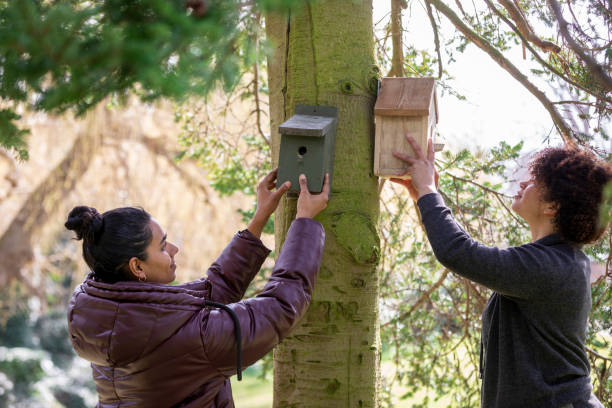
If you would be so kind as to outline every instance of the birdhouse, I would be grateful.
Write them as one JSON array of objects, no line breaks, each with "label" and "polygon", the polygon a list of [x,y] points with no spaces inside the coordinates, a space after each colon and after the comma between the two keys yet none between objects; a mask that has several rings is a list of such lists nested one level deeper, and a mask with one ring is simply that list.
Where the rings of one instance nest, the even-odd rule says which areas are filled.
[{"label": "birdhouse", "polygon": [[[374,174],[380,177],[410,178],[408,175],[398,177],[397,174],[404,172],[407,168],[406,163],[394,157],[392,151],[403,152],[411,156],[417,157],[405,137],[406,133],[413,136],[426,155],[428,138],[434,137],[435,127],[438,121],[438,112],[434,78],[382,78],[377,99],[374,110],[375,116],[375,141]],[[438,145],[436,150],[441,150],[441,145]]]},{"label": "birdhouse", "polygon": [[325,173],[329,173],[331,188],[337,120],[337,108],[333,107],[297,105],[295,109],[294,115],[280,125],[279,130],[281,137],[277,183],[277,188],[287,181],[291,181],[290,193],[300,191],[299,180],[299,174],[306,174],[309,192],[318,193],[322,191]]}]

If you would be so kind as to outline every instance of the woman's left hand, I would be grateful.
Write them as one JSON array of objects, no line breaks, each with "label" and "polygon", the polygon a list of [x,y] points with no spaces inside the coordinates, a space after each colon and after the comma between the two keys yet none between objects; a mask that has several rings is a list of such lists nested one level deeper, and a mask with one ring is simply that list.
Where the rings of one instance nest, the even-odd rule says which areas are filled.
[{"label": "woman's left hand", "polygon": [[287,192],[291,185],[289,181],[285,182],[281,187],[274,191],[276,183],[278,168],[276,168],[266,175],[259,183],[257,189],[257,208],[255,214],[248,227],[249,231],[255,236],[260,237],[263,229],[270,215],[276,210],[283,195]]}]

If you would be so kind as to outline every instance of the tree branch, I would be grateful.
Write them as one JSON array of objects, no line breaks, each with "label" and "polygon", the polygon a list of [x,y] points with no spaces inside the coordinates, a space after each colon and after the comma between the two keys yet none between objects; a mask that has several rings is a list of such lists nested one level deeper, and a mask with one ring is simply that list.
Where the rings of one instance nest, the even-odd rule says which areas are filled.
[{"label": "tree branch", "polygon": [[208,204],[210,196],[207,185],[196,178],[183,168],[176,163],[174,159],[177,153],[169,151],[163,143],[163,142],[155,138],[144,136],[134,137],[133,139],[138,141],[156,156],[164,158],[168,165],[175,170],[189,187],[195,191],[201,191],[204,196],[204,202]]},{"label": "tree branch", "polygon": [[381,328],[386,326],[392,323],[403,320],[407,317],[427,299],[428,299],[431,294],[440,287],[446,278],[449,272],[449,269],[444,269],[444,271],[439,278],[428,290],[424,292],[410,308],[409,310],[403,313],[399,316],[381,325]]},{"label": "tree branch", "polygon": [[569,78],[566,74],[558,70],[541,57],[535,49],[531,45],[527,39],[512,22],[492,4],[490,0],[485,0],[490,9],[504,21],[522,40],[524,47],[530,50],[532,54],[540,64],[559,77],[569,84],[597,98],[600,98],[608,103],[612,103],[612,100],[597,94]]},{"label": "tree branch", "polygon": [[36,236],[41,229],[64,203],[64,199],[89,168],[98,146],[101,138],[100,132],[92,127],[99,124],[95,122],[106,122],[108,111],[102,105],[91,113],[82,131],[76,136],[72,145],[60,162],[54,167],[27,197],[7,227],[0,236],[0,251],[2,258],[0,265],[0,286],[4,286],[11,280],[18,277],[22,268],[34,259],[32,244]]},{"label": "tree branch", "polygon": [[559,46],[550,41],[544,40],[538,37],[534,32],[531,26],[518,7],[510,0],[498,0],[500,4],[504,7],[509,14],[512,20],[515,22],[518,29],[524,37],[546,52],[551,52],[558,53],[561,49]]},{"label": "tree branch", "polygon": [[433,30],[434,38],[435,49],[437,54],[438,60],[438,74],[437,79],[441,79],[443,72],[442,60],[440,50],[440,46],[438,28],[434,18],[430,2],[427,0],[425,0],[427,13]]},{"label": "tree branch", "polygon": [[597,107],[597,104],[592,102],[575,101],[569,100],[562,100],[564,101],[560,101],[552,102],[552,104],[557,105],[562,105],[566,104],[571,105],[583,105],[593,107]]},{"label": "tree branch", "polygon": [[452,180],[457,180],[468,183],[472,184],[486,192],[493,194],[508,213],[520,225],[527,228],[527,225],[513,214],[510,208],[505,204],[500,196],[506,196],[498,192],[483,185],[472,180],[463,178],[450,173],[446,173],[454,179]]},{"label": "tree branch", "polygon": [[429,0],[436,8],[440,12],[446,16],[453,24],[466,38],[475,44],[490,56],[496,62],[513,77],[518,81],[538,99],[549,113],[553,121],[564,141],[568,145],[575,146],[574,133],[566,123],[554,106],[542,91],[533,84],[529,80],[514,64],[504,57],[502,53],[493,46],[484,38],[470,28],[458,17],[456,13],[440,0]]},{"label": "tree branch", "polygon": [[19,182],[19,173],[17,164],[14,157],[4,148],[0,148],[0,157],[4,158],[7,162],[10,168],[10,170],[5,174],[4,179],[6,179],[10,185],[10,189],[4,195],[0,196],[0,204],[7,199],[12,196]]},{"label": "tree branch", "polygon": [[[271,150],[271,143],[270,138],[265,135],[262,129],[261,118],[261,111],[259,92],[259,61],[255,61],[253,65],[254,76],[253,83],[253,92],[256,108],[256,120],[258,132]],[[259,49],[259,34],[257,31],[253,36],[256,51],[260,50]],[[261,22],[261,15],[258,13],[256,16],[256,24],[258,27]]]},{"label": "tree branch", "polygon": [[403,45],[402,36],[402,16],[401,12],[402,8],[402,0],[391,0],[391,26],[392,48],[391,68],[388,74],[389,76],[402,77],[405,75],[404,69]]},{"label": "tree branch", "polygon": [[597,358],[612,362],[612,358],[608,357],[605,356],[597,352],[591,348],[587,346],[585,346],[585,350]]},{"label": "tree branch", "polygon": [[606,74],[603,67],[591,56],[584,52],[584,50],[575,40],[570,34],[568,30],[568,23],[563,17],[559,3],[555,0],[547,0],[548,3],[555,16],[559,25],[559,31],[571,50],[583,61],[591,73],[601,84],[607,92],[612,91],[612,77]]}]

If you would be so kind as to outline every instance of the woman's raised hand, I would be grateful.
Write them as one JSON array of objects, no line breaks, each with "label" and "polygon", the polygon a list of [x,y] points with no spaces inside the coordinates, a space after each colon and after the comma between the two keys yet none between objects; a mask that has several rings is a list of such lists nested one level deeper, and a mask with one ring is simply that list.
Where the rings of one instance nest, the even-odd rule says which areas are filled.
[{"label": "woman's raised hand", "polygon": [[411,157],[403,153],[397,152],[393,152],[394,156],[408,164],[408,169],[400,175],[410,174],[411,179],[407,179],[390,178],[391,181],[405,186],[408,190],[411,196],[415,201],[422,196],[429,193],[437,192],[438,180],[438,174],[434,166],[434,151],[432,139],[428,139],[428,152],[426,158],[420,147],[412,136],[406,135],[407,140],[416,154],[416,158]]},{"label": "woman's raised hand", "polygon": [[257,208],[256,213],[259,212],[267,219],[276,209],[283,195],[287,192],[291,185],[290,181],[286,182],[275,191],[273,191],[276,185],[277,176],[278,172],[278,168],[275,169],[268,173],[259,183],[257,189]]},{"label": "woman's raised hand", "polygon": [[300,191],[297,206],[297,211],[296,218],[312,218],[324,209],[325,209],[329,198],[329,174],[326,173],[323,187],[321,193],[313,195],[309,191],[307,185],[307,177],[303,174],[299,175]]},{"label": "woman's raised hand", "polygon": [[275,211],[283,195],[287,192],[290,187],[291,183],[288,181],[275,191],[273,191],[276,184],[278,169],[278,167],[266,175],[259,183],[257,189],[257,208],[254,216],[249,224],[248,229],[251,233],[257,237],[260,237],[264,227],[271,214]]}]

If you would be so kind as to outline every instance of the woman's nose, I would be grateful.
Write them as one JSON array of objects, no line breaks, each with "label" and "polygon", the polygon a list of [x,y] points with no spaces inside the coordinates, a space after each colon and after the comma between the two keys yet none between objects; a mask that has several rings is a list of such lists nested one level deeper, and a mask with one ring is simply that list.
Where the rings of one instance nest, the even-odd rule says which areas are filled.
[{"label": "woman's nose", "polygon": [[526,187],[528,183],[527,181],[523,181],[519,183],[521,189],[527,188]]},{"label": "woman's nose", "polygon": [[170,244],[171,246],[172,256],[177,255],[175,254],[179,252],[179,247],[171,243]]}]

